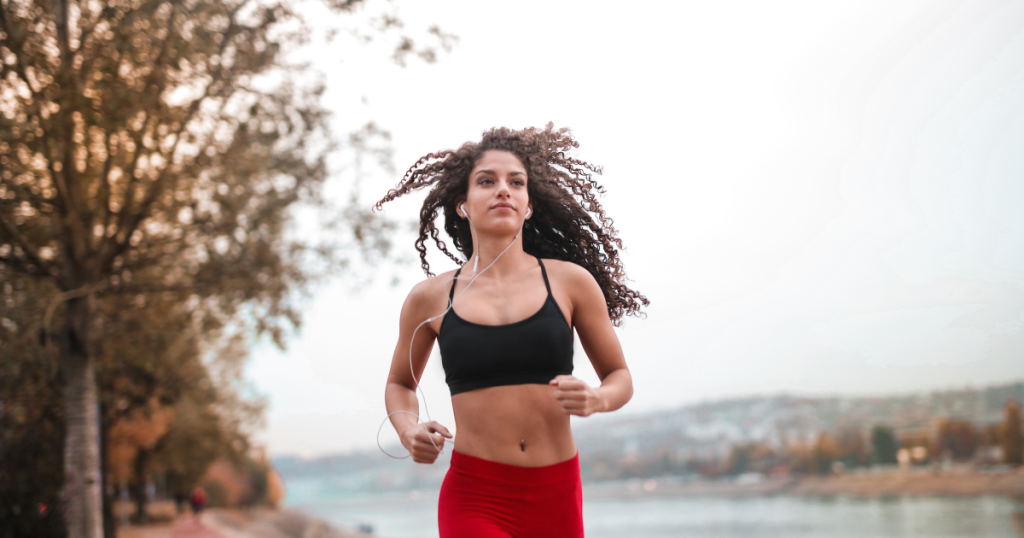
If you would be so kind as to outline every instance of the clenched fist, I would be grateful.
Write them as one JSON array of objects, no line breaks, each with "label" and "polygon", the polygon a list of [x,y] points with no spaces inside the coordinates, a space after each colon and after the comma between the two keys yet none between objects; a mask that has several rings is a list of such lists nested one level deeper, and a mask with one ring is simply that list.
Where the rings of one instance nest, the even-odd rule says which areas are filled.
[{"label": "clenched fist", "polygon": [[553,394],[563,411],[567,414],[585,417],[597,412],[605,411],[606,405],[604,399],[597,389],[591,387],[581,380],[570,375],[560,375],[549,382],[549,385],[557,387]]},{"label": "clenched fist", "polygon": [[452,435],[449,430],[435,421],[422,424],[417,424],[404,430],[401,436],[401,442],[408,451],[415,462],[430,464],[434,462],[444,445],[446,439],[452,439]]}]

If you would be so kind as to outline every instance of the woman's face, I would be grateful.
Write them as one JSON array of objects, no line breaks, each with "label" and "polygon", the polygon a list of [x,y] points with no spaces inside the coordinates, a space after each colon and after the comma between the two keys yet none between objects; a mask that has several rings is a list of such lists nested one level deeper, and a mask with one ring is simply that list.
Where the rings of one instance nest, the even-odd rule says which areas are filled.
[{"label": "woman's face", "polygon": [[521,226],[530,206],[527,188],[527,177],[525,168],[518,158],[510,152],[498,150],[487,150],[476,163],[470,174],[465,208],[476,229],[481,232],[500,233],[516,233]]}]

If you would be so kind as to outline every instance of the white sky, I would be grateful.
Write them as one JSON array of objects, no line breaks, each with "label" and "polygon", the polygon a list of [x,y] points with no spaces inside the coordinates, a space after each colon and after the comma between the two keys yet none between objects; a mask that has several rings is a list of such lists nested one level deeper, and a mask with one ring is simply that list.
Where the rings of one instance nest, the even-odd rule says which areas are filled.
[{"label": "white sky", "polygon": [[[605,207],[622,233],[626,271],[651,302],[646,321],[630,319],[619,333],[634,379],[635,397],[623,412],[645,411],[727,396],[774,393],[849,394],[904,392],[1003,382],[1024,377],[1024,41],[1024,3],[1012,1],[613,2],[424,0],[397,4],[410,30],[434,23],[461,38],[456,48],[432,66],[413,60],[405,70],[388,64],[383,43],[358,47],[314,45],[315,67],[324,73],[339,135],[371,119],[391,132],[399,174],[427,152],[455,147],[493,126],[569,126],[581,144],[580,157],[604,166]],[[283,354],[264,344],[256,349],[247,374],[272,401],[263,438],[273,453],[321,454],[374,446],[377,427],[384,418],[383,388],[397,333],[398,312],[408,290],[422,275],[416,263],[384,269],[375,283],[356,292],[350,279],[319,287],[305,309],[305,325]],[[450,399],[436,352],[423,381],[434,418],[452,426]],[[360,185],[367,204],[381,197],[400,177],[377,174]],[[414,219],[423,194],[391,204],[386,214],[397,219]],[[578,349],[577,375],[596,383],[594,373]],[[402,253],[413,256],[412,235],[399,246]],[[438,273],[453,265],[436,256]],[[389,287],[391,273],[402,276],[399,286]]]}]

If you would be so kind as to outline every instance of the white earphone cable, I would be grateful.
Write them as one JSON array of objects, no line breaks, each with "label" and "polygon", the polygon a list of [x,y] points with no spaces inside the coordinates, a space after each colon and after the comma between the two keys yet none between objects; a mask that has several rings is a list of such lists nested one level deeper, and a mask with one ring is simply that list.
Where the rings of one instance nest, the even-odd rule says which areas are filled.
[{"label": "white earphone cable", "polygon": [[[455,303],[470,287],[481,274],[492,267],[520,238],[522,229],[517,233],[512,242],[499,253],[497,257],[481,271],[476,271],[480,256],[477,242],[475,227],[466,212],[465,217],[473,231],[474,247],[474,260],[473,275],[466,286],[457,296],[450,295],[448,306],[442,313],[426,319],[415,328],[409,342],[409,359],[410,373],[423,402],[424,413],[427,419],[425,423],[420,415],[406,410],[399,410],[389,413],[378,429],[376,441],[380,450],[386,455],[395,459],[404,459],[409,458],[411,454],[403,456],[395,456],[387,452],[380,443],[380,434],[384,426],[394,414],[408,414],[414,416],[428,434],[428,438],[433,446],[440,452],[442,448],[438,447],[426,425],[431,419],[425,396],[420,381],[416,378],[413,366],[412,347],[418,330],[424,325],[446,315],[453,307]],[[452,282],[453,291],[457,280],[465,277],[453,277],[444,282],[446,287],[448,282]],[[527,217],[532,213],[532,209],[528,209]]]}]

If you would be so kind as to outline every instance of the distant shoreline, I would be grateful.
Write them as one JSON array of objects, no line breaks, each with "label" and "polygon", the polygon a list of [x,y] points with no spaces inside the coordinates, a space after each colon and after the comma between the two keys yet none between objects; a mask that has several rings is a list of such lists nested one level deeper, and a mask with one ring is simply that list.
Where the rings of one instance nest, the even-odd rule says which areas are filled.
[{"label": "distant shoreline", "polygon": [[204,524],[225,538],[372,538],[372,534],[338,526],[303,510],[287,509],[256,509],[246,510],[212,509],[202,516]]},{"label": "distant shoreline", "polygon": [[768,477],[757,480],[734,480],[730,479],[681,481],[673,479],[660,479],[589,483],[584,485],[584,496],[597,499],[621,499],[663,497],[698,497],[702,496],[737,497],[784,494],[789,495],[830,495],[845,494],[859,497],[870,498],[892,495],[928,495],[962,497],[967,496],[1000,495],[1024,500],[1024,468],[1001,472],[985,473],[973,471],[896,470],[880,472],[867,472],[820,476],[804,476]]},{"label": "distant shoreline", "polygon": [[[185,535],[224,538],[382,538],[370,533],[362,532],[333,524],[316,515],[293,509],[277,509],[264,507],[245,509],[214,508],[203,512],[200,527],[191,514],[175,515],[172,507],[158,516],[163,517],[170,515],[175,519],[140,525],[120,526],[117,531],[120,538],[174,538],[186,530]],[[162,508],[168,508],[170,503],[165,501]]]}]

